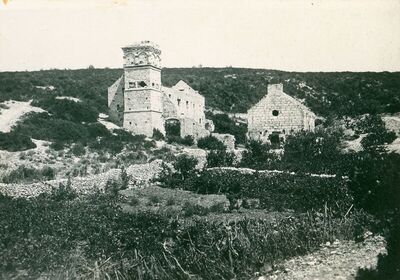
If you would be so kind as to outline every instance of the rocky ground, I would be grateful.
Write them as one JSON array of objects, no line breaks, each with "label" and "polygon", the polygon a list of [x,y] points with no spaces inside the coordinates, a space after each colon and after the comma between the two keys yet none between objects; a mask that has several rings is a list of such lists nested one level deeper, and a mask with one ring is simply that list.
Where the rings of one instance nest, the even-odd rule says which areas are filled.
[{"label": "rocky ground", "polygon": [[354,279],[359,268],[372,268],[376,266],[377,262],[377,255],[386,253],[385,246],[385,241],[383,237],[378,236],[368,237],[365,241],[358,243],[351,241],[345,241],[329,243],[323,245],[320,250],[308,255],[296,257],[285,261],[281,263],[272,265],[266,265],[262,275],[254,278],[258,280],[296,280],[300,279],[309,280],[347,280]]}]

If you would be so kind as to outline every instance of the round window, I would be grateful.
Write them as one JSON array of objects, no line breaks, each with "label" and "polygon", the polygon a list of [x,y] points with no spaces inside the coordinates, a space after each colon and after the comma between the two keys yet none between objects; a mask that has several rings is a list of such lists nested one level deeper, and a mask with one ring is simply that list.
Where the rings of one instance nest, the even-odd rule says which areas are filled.
[{"label": "round window", "polygon": [[279,115],[279,111],[277,110],[273,110],[272,113],[273,116],[278,116]]}]

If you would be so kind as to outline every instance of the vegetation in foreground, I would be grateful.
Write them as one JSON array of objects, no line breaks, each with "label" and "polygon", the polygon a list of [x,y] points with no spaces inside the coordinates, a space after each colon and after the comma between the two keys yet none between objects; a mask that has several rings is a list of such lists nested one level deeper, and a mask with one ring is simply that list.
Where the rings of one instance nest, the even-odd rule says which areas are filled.
[{"label": "vegetation in foreground", "polygon": [[269,220],[256,218],[226,223],[215,223],[202,219],[191,220],[188,224],[182,217],[172,217],[151,213],[127,214],[118,207],[119,196],[104,194],[75,198],[65,186],[61,194],[57,192],[28,200],[0,197],[0,210],[1,265],[0,269],[2,278],[21,277],[37,278],[43,276],[73,279],[77,278],[122,279],[187,279],[190,274],[198,279],[246,279],[256,271],[260,271],[265,264],[314,250],[322,243],[335,240],[352,238],[359,215],[352,214],[344,218],[334,218],[330,212],[321,213],[312,211],[302,214],[291,214],[278,219]]}]

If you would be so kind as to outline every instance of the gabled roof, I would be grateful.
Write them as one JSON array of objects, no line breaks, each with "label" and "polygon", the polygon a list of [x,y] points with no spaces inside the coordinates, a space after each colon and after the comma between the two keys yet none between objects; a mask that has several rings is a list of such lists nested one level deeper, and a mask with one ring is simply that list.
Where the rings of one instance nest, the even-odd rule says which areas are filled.
[{"label": "gabled roof", "polygon": [[175,84],[172,88],[177,90],[195,94],[200,95],[199,93],[192,88],[185,82],[182,80],[181,80]]},{"label": "gabled roof", "polygon": [[267,99],[274,95],[278,95],[288,100],[290,103],[294,104],[302,110],[307,112],[315,116],[315,114],[306,106],[300,101],[297,99],[289,95],[282,90],[278,92],[276,92],[276,91],[272,93],[271,92],[267,92],[267,94],[258,102],[249,109],[248,112],[252,111],[252,109],[256,107]]}]

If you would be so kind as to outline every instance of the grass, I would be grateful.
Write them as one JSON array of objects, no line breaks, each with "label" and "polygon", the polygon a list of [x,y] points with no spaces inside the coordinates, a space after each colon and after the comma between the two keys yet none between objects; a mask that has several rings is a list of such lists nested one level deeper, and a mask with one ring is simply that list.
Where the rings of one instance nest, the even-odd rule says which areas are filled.
[{"label": "grass", "polygon": [[[158,213],[166,213],[174,215],[178,215],[182,214],[189,216],[200,213],[224,212],[220,209],[228,209],[229,202],[225,195],[202,195],[180,190],[174,190],[166,189],[154,186],[150,186],[143,189],[130,189],[124,190],[120,193],[125,197],[121,204],[123,211],[136,214],[137,213],[149,212]],[[202,209],[205,211],[200,211]]]},{"label": "grass", "polygon": [[2,241],[0,245],[0,270],[3,278],[8,279],[18,276],[23,269],[32,279],[42,276],[63,279],[70,277],[104,279],[108,276],[115,279],[136,279],[187,279],[189,274],[198,279],[248,279],[265,264],[313,251],[327,241],[352,238],[356,221],[354,213],[350,213],[346,219],[334,219],[329,210],[325,213],[311,212],[303,214],[289,214],[277,216],[273,219],[253,218],[223,222],[219,219],[187,219],[143,212],[132,214],[122,211],[119,206],[118,197],[100,194],[77,198],[71,194],[66,186],[61,194],[44,196],[28,200],[0,196],[0,237]]}]

